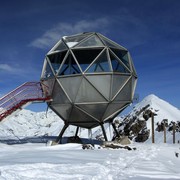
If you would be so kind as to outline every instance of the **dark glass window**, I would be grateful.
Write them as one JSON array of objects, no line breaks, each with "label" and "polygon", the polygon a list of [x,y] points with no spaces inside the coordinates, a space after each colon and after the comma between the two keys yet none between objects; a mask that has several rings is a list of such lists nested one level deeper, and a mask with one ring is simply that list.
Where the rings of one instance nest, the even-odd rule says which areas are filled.
[{"label": "dark glass window", "polygon": [[110,57],[113,71],[116,72],[127,73],[128,71],[127,70],[120,62],[114,55],[110,53]]},{"label": "dark glass window", "polygon": [[73,52],[78,62],[81,67],[82,71],[85,71],[86,69],[93,61],[99,54],[102,50],[103,49],[84,49],[80,50],[73,50]]},{"label": "dark glass window", "polygon": [[127,51],[117,49],[113,48],[111,48],[111,49],[120,60],[129,68],[130,68],[128,56]]},{"label": "dark glass window", "polygon": [[68,51],[62,51],[64,52],[60,52],[48,55],[48,57],[55,72],[57,73],[58,69],[59,69],[60,65],[62,62],[67,52]]},{"label": "dark glass window", "polygon": [[61,68],[59,75],[64,75],[77,74],[81,73],[81,72],[76,62],[71,54],[69,54],[67,58]]},{"label": "dark glass window", "polygon": [[42,78],[48,78],[53,76],[53,73],[50,66],[48,62],[46,61],[45,69],[43,73]]},{"label": "dark glass window", "polygon": [[110,68],[106,52],[103,52],[97,59],[90,67],[87,71],[88,73],[97,72],[110,72]]}]

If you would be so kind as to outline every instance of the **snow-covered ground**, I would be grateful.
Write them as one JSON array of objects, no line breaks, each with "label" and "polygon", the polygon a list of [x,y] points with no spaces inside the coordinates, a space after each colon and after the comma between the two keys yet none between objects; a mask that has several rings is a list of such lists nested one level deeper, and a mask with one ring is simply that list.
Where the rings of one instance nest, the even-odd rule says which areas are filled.
[{"label": "snow-covered ground", "polygon": [[180,179],[180,157],[176,157],[176,153],[180,153],[180,145],[156,144],[132,144],[131,146],[135,147],[138,149],[130,151],[123,149],[99,149],[96,145],[94,150],[83,150],[81,145],[77,144],[70,144],[51,146],[46,146],[46,144],[37,144],[11,145],[0,144],[0,179],[15,180],[28,180],[32,179],[36,180],[52,179],[56,180],[59,179],[63,179],[95,180],[107,179],[108,180],[131,179]]},{"label": "snow-covered ground", "polygon": [[[144,143],[138,143],[132,142],[131,146],[137,149],[129,151],[126,149],[106,149],[99,146],[95,145],[94,149],[83,150],[81,144],[64,144],[52,146],[46,143],[31,143],[8,145],[4,143],[0,143],[0,180],[26,180],[63,179],[96,180],[106,179],[108,180],[131,179],[135,180],[144,179],[180,179],[180,144],[172,144],[172,136],[171,132],[167,132],[167,143],[163,144],[163,132],[155,134],[155,144],[152,144],[150,139]],[[52,111],[48,111],[47,117],[45,112],[41,112],[37,113],[26,110],[22,110],[16,115],[0,123],[0,142],[4,142],[3,140],[12,138],[18,140],[22,138],[29,137],[52,136],[57,136],[59,133],[63,125],[63,121],[58,118]],[[170,120],[179,121],[180,111],[166,102],[151,94],[138,104],[137,104],[131,113],[132,115],[139,109],[148,104],[150,104],[150,108],[158,114],[155,118],[155,124],[165,118]],[[69,127],[65,133],[66,136],[73,136],[75,132],[75,127]],[[82,128],[78,136],[86,137],[91,133]],[[95,128],[92,133],[92,137],[95,137],[101,133],[101,129]],[[110,139],[112,132],[107,123],[106,127],[108,136]],[[148,127],[150,127],[150,121],[148,121]],[[177,133],[177,138],[179,138],[179,133]]]}]

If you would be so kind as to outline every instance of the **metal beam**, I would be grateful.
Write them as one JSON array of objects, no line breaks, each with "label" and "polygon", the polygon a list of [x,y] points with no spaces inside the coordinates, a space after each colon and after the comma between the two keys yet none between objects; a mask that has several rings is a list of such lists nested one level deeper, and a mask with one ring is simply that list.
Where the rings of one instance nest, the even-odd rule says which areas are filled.
[{"label": "metal beam", "polygon": [[101,126],[104,137],[105,141],[108,141],[107,137],[103,124],[101,122],[100,126]]},{"label": "metal beam", "polygon": [[111,124],[118,138],[119,137],[121,136],[119,134],[114,123],[112,122]]},{"label": "metal beam", "polygon": [[61,143],[61,140],[63,135],[65,131],[69,125],[70,124],[65,124],[63,127],[63,128],[60,133],[56,140],[56,143]]},{"label": "metal beam", "polygon": [[79,126],[77,126],[75,136],[76,139],[78,134],[79,128]]}]

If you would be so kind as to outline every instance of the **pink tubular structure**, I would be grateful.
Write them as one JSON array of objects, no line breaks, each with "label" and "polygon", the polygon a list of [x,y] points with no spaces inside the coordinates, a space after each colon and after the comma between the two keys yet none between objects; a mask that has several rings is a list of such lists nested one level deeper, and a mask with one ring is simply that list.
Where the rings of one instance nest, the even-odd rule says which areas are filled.
[{"label": "pink tubular structure", "polygon": [[37,102],[45,102],[50,100],[50,98],[48,88],[47,86],[40,82],[26,82],[9,93],[1,98],[0,99],[0,121],[1,121],[8,116],[17,110],[21,110],[23,106],[27,105],[28,103]]}]

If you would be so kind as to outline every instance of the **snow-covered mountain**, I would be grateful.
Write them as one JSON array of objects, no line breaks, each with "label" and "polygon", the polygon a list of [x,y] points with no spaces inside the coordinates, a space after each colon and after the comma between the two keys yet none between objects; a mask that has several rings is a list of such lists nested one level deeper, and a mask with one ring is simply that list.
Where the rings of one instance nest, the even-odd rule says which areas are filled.
[{"label": "snow-covered mountain", "polygon": [[[109,179],[107,180],[130,179],[136,180],[143,179],[179,179],[180,175],[179,171],[180,161],[180,153],[179,144],[168,144],[136,143],[134,142],[129,146],[136,147],[136,150],[130,151],[123,149],[99,149],[99,146],[95,146],[94,150],[83,150],[82,145],[69,143],[67,144],[52,146],[48,146],[44,143],[35,143],[17,144],[10,146],[0,142],[0,148],[1,152],[0,157],[0,179],[22,179],[26,180],[35,179],[85,179],[89,180],[94,179]],[[58,135],[64,122],[51,111],[45,112],[41,112],[37,113],[26,110],[22,110],[16,115],[0,123],[0,141],[3,135],[6,138],[20,136],[25,136]],[[148,105],[149,105],[146,110],[149,108],[157,114],[155,118],[156,123],[164,118],[171,120],[178,119],[180,112],[166,102],[153,95],[150,95],[134,107],[133,111],[129,112],[129,118],[138,117],[140,121],[144,121],[141,110]],[[70,127],[67,131],[68,135],[75,133],[73,127]],[[97,135],[101,133],[100,129],[95,129],[93,133]],[[85,130],[82,130],[81,135],[85,136]],[[121,123],[124,119],[119,117]],[[156,136],[156,142],[160,136]],[[107,130],[109,129],[107,124]]]},{"label": "snow-covered mountain", "polygon": [[[7,118],[7,119],[0,123],[0,136],[5,138],[10,137],[24,137],[43,136],[47,135],[48,136],[57,136],[62,128],[63,122],[54,112],[50,110],[46,113],[47,112],[33,112],[29,110],[24,109],[15,115],[11,117]],[[143,112],[144,114],[143,108],[147,108],[144,110],[150,110],[158,115],[155,116],[155,124],[160,123],[164,119],[168,119],[168,124],[172,121],[179,122],[180,120],[180,110],[163,100],[154,95],[149,95],[143,99],[140,103],[136,104],[131,112],[124,118],[120,117],[115,118],[115,120],[119,120],[122,124],[122,126],[119,126],[119,130],[122,131],[129,126],[128,121],[132,122],[130,127],[135,128],[143,126],[144,127],[139,130],[143,131],[143,128],[150,130],[151,126],[151,122],[149,118],[146,122],[143,117]],[[73,136],[75,133],[75,126],[70,126],[66,131],[64,135],[69,136]],[[94,138],[101,135],[102,131],[99,127],[93,129],[92,136]],[[105,127],[107,130],[107,134],[110,140],[112,136],[112,130],[107,123]],[[80,134],[81,137],[88,137],[88,131],[84,129],[81,129]]]},{"label": "snow-covered mountain", "polygon": [[[154,118],[155,124],[160,123],[165,119],[169,120],[168,121],[168,123],[173,122],[180,122],[180,110],[175,107],[169,103],[163,100],[153,94],[151,94],[144,98],[141,102],[137,104],[129,114],[129,116],[136,116],[137,112],[144,108],[145,107],[149,105],[146,110],[148,109],[152,111],[152,112],[156,114]],[[151,125],[150,119],[148,122],[147,120],[147,128],[150,129]],[[143,113],[141,113],[140,115],[139,113],[139,118],[142,119],[143,117],[142,118]]]},{"label": "snow-covered mountain", "polygon": [[[64,123],[61,118],[56,115],[51,109],[47,112],[35,112],[25,109],[24,109],[20,111],[15,115],[11,116],[0,122],[0,140],[9,139],[22,139],[28,137],[54,136],[58,136],[61,130],[64,125]],[[86,138],[90,137],[94,138],[97,136],[101,136],[102,132],[100,128],[98,127],[94,128],[90,133],[87,129],[81,128],[80,129],[78,136]],[[64,136],[74,136],[76,131],[76,127],[74,126],[69,126],[66,131],[65,130]],[[107,124],[106,123],[105,128],[109,130],[108,131],[107,135],[109,139],[113,136],[110,135],[109,129],[109,125]]]},{"label": "snow-covered mountain", "polygon": [[2,137],[6,136],[7,137],[20,136],[18,137],[35,136],[40,136],[47,135],[51,136],[56,135],[59,133],[60,129],[62,126],[63,122],[55,113],[51,111],[45,112],[33,112],[29,110],[24,109],[20,111],[15,115],[5,119],[4,121],[0,123],[0,136]]},{"label": "snow-covered mountain", "polygon": [[[180,110],[175,107],[167,102],[152,94],[146,97],[140,102],[134,106],[132,111],[127,114],[127,116],[123,117],[118,117],[115,119],[120,121],[119,128],[119,130],[120,134],[129,136],[129,137],[138,141],[139,141],[137,137],[139,134],[139,138],[144,136],[142,135],[144,135],[149,138],[151,137],[151,119],[150,115],[149,118],[146,116],[148,112],[152,112],[155,114],[154,119],[156,135],[156,137],[158,136],[158,141],[162,141],[162,134],[158,133],[157,132],[158,125],[160,126],[164,121],[165,120],[167,124],[166,126],[168,131],[172,130],[171,125],[172,127],[172,122],[176,122],[177,132],[179,132],[180,132]],[[169,135],[173,133],[171,131],[168,135]],[[170,141],[171,137],[169,136],[168,136]],[[146,140],[146,138],[143,140],[142,141]],[[179,137],[179,133],[177,134]],[[159,137],[160,134],[161,137]]]},{"label": "snow-covered mountain", "polygon": [[169,123],[171,121],[176,121],[174,122],[180,121],[180,110],[175,107],[167,102],[161,99],[153,94],[146,96],[140,103],[139,103],[134,107],[133,111],[130,112],[130,115],[133,115],[138,111],[144,107],[148,105],[150,105],[151,106],[147,109],[153,110],[152,111],[158,115],[155,117],[155,121],[158,122],[163,120],[164,119],[168,119]]}]

